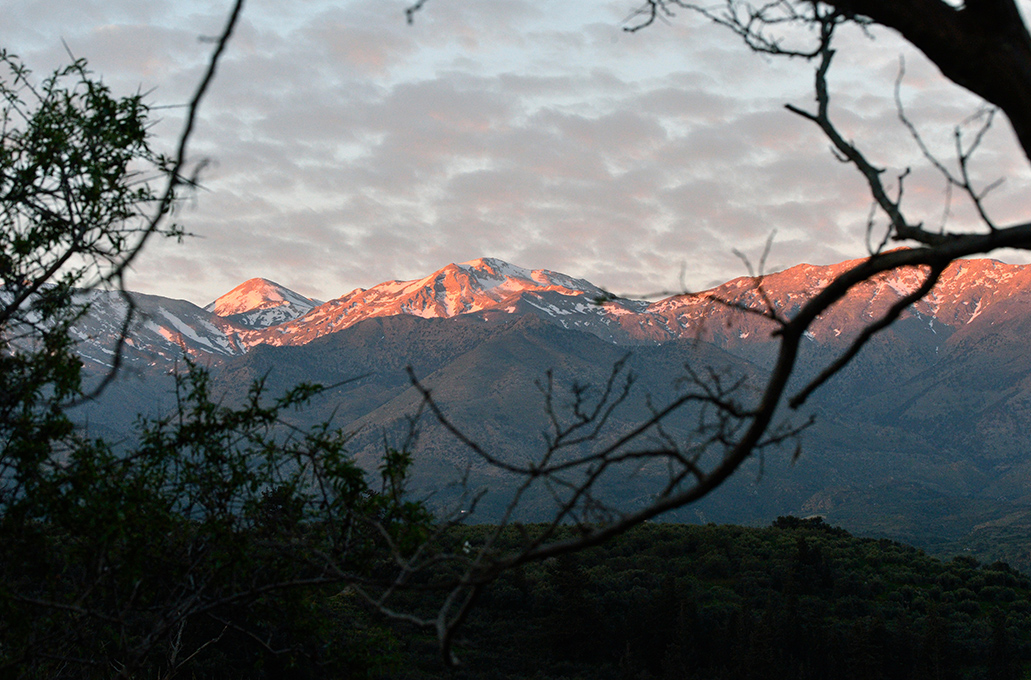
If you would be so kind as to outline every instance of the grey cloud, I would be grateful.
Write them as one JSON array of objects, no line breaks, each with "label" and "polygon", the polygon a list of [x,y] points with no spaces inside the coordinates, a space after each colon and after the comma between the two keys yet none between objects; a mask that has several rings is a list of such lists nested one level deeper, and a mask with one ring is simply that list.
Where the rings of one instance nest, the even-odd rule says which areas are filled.
[{"label": "grey cloud", "polygon": [[[166,244],[145,253],[133,280],[146,288],[206,302],[250,276],[265,275],[306,294],[331,297],[387,279],[419,276],[452,261],[490,255],[590,278],[617,291],[638,292],[676,287],[682,262],[689,265],[684,281],[694,289],[745,272],[732,247],[757,256],[772,229],[779,233],[771,257],[787,266],[801,259],[827,261],[861,254],[868,196],[855,172],[835,161],[814,126],[783,111],[783,102],[811,106],[812,64],[759,59],[732,36],[686,14],[631,36],[620,29],[635,3],[619,0],[588,7],[528,0],[482,3],[435,0],[407,27],[402,18],[406,0],[355,0],[250,6],[203,110],[192,156],[213,158],[203,189],[179,215],[185,226],[203,236],[176,250]],[[181,103],[195,82],[207,48],[195,39],[216,29],[224,7],[211,1],[172,11],[169,4],[128,2],[84,4],[87,24],[68,33],[111,81],[127,88],[158,86],[158,102]],[[876,42],[849,35],[832,75],[835,111],[844,129],[891,169],[923,165],[904,130],[899,130],[892,98],[898,40],[878,34]],[[906,106],[931,135],[945,130],[968,113],[969,97],[953,95],[918,58],[907,55]],[[1026,160],[1009,152],[1008,131],[1002,124],[985,149],[979,177],[993,178],[994,170],[1015,178],[992,199],[1002,215],[1021,216],[1027,184]],[[926,214],[940,214],[941,183],[922,170],[907,179],[907,200]],[[42,46],[53,33],[38,28],[38,10],[20,6],[0,33],[14,41],[17,28],[36,32],[25,40]],[[80,5],[54,0],[53,15],[71,17]],[[166,136],[177,120],[174,108],[156,130]],[[61,58],[52,40],[46,59]]]}]

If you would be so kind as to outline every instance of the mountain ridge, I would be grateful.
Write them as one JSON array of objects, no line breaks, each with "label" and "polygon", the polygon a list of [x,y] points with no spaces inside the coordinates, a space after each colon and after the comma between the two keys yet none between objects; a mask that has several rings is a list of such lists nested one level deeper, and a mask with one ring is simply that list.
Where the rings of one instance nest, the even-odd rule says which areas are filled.
[{"label": "mountain ridge", "polygon": [[[100,367],[109,365],[117,348],[136,366],[159,368],[187,355],[196,360],[219,362],[263,344],[300,346],[369,319],[401,315],[448,319],[471,314],[488,321],[530,313],[565,329],[590,333],[610,343],[629,347],[688,339],[709,342],[763,364],[769,360],[776,323],[762,315],[742,313],[740,306],[763,310],[771,304],[778,314],[790,316],[840,272],[859,263],[859,259],[825,266],[802,264],[760,277],[740,277],[705,291],[670,296],[653,302],[615,297],[588,281],[545,269],[528,270],[492,257],[451,264],[417,280],[388,281],[321,303],[266,279],[250,279],[202,308],[186,301],[130,293],[137,316],[123,345],[120,331],[129,306],[120,292],[89,291],[90,314],[73,329],[85,360]],[[947,269],[929,295],[905,311],[884,337],[906,334],[928,356],[939,352],[947,345],[974,346],[985,329],[1013,314],[1031,313],[1031,267],[984,259],[957,261]],[[805,336],[816,345],[835,348],[851,340],[860,328],[921,285],[921,272],[911,268],[888,273],[854,289],[813,324]]]},{"label": "mountain ridge", "polygon": [[[613,366],[629,355],[627,369],[636,375],[635,391],[611,426],[626,432],[683,385],[684,367],[726,369],[759,385],[774,356],[773,321],[735,309],[734,304],[769,305],[790,315],[854,261],[825,266],[800,265],[756,279],[743,276],[704,292],[653,301],[614,299],[589,282],[546,270],[530,270],[489,258],[444,267],[426,277],[361,288],[266,329],[244,324],[180,300],[132,295],[141,314],[123,348],[127,369],[98,401],[80,407],[81,421],[93,432],[126,438],[136,411],[159,416],[175,408],[172,376],[185,354],[210,370],[216,391],[230,404],[241,399],[254,380],[263,380],[271,396],[305,380],[332,386],[306,411],[290,415],[301,429],[329,418],[352,434],[348,452],[372,471],[385,441],[401,447],[416,430],[414,475],[421,489],[446,491],[457,476],[502,492],[485,498],[485,521],[504,504],[505,478],[482,464],[431,417],[412,424],[423,402],[407,371],[409,365],[456,427],[502,460],[524,461],[540,452],[549,421],[543,414],[541,386],[554,379],[557,406],[569,402],[569,385],[604,385]],[[968,259],[949,267],[932,293],[880,334],[808,403],[817,423],[804,434],[802,457],[771,455],[750,463],[710,498],[668,517],[683,521],[762,523],[784,514],[820,514],[857,532],[872,532],[926,545],[960,540],[984,531],[1006,532],[1031,523],[1031,355],[1025,350],[1031,331],[1031,267]],[[815,323],[800,349],[796,379],[801,382],[835,358],[860,327],[921,283],[920,271],[903,269],[859,287]],[[93,290],[91,314],[78,332],[90,376],[104,375],[120,329],[120,296]],[[614,480],[602,491],[633,506],[648,499],[655,470],[645,468]],[[686,442],[697,423],[687,411],[666,430]],[[547,517],[547,495],[532,501],[526,519]],[[251,301],[256,309],[231,308],[237,315],[258,312],[266,300],[260,294]]]},{"label": "mountain ridge", "polygon": [[[735,306],[763,309],[769,304],[780,314],[789,316],[839,274],[862,260],[852,260],[825,266],[802,264],[760,277],[740,277],[704,291],[674,295],[652,302],[617,297],[585,280],[544,269],[529,270],[491,257],[458,264],[451,263],[423,278],[404,281],[394,280],[355,290],[282,321],[266,324],[247,323],[239,338],[246,347],[258,344],[299,345],[373,317],[405,314],[430,318],[450,318],[463,314],[533,313],[563,327],[586,331],[617,344],[643,344],[697,337],[724,346],[767,340],[776,323],[757,315],[743,315]],[[973,320],[998,301],[1031,296],[1031,265],[1007,265],[996,260],[984,259],[953,262],[929,294],[902,314],[927,320],[930,331],[950,334]],[[909,268],[888,273],[857,287],[813,324],[808,337],[831,344],[853,338],[852,328],[884,313],[890,306],[919,287],[923,278],[917,268]],[[222,317],[240,324],[240,316],[260,312],[267,304],[263,299],[261,305],[248,309],[237,307]],[[283,297],[298,294],[283,288]]]}]

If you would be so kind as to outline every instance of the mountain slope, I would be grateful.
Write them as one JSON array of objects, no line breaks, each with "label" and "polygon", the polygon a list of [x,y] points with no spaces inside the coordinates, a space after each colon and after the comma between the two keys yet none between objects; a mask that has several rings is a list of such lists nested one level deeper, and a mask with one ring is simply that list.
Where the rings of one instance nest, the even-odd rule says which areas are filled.
[{"label": "mountain slope", "polygon": [[[115,350],[120,347],[124,363],[141,370],[167,371],[186,354],[207,363],[246,352],[239,333],[245,329],[230,320],[206,311],[187,301],[133,293],[124,294],[116,291],[96,290],[83,294],[82,300],[89,305],[89,312],[73,326],[72,334],[78,341],[78,351],[85,361],[88,371],[102,372],[111,366]],[[122,343],[122,330],[130,313],[128,335]]]},{"label": "mountain slope", "polygon": [[[234,315],[258,311],[272,296],[262,283],[256,296],[236,295],[244,304],[219,308],[229,316],[220,317],[183,302],[137,296],[144,316],[125,351],[147,369],[118,381],[100,402],[82,407],[93,431],[106,433],[129,427],[114,415],[170,408],[168,374],[184,351],[210,365],[219,391],[233,400],[255,379],[264,379],[271,396],[303,380],[334,386],[307,411],[290,415],[301,428],[330,417],[354,434],[350,450],[371,469],[384,444],[403,445],[422,403],[406,369],[410,366],[457,428],[502,460],[525,461],[541,455],[549,422],[541,389],[551,374],[559,407],[571,404],[572,384],[603,386],[614,364],[630,352],[628,367],[638,377],[635,394],[611,420],[612,432],[625,432],[648,416],[647,396],[656,405],[676,393],[688,362],[696,371],[723,370],[759,383],[772,354],[771,321],[733,308],[732,304],[769,305],[789,316],[852,262],[824,267],[802,265],[758,279],[738,279],[696,296],[677,296],[653,303],[619,299],[598,303],[604,292],[585,281],[544,270],[530,270],[487,259],[448,266],[421,280],[383,283],[310,309],[305,315],[264,328],[234,322]],[[954,541],[987,528],[999,532],[1031,524],[1031,359],[1025,345],[1031,333],[1031,268],[978,259],[954,263],[930,295],[880,335],[809,403],[818,423],[803,436],[801,458],[793,464],[789,451],[752,461],[713,496],[670,517],[689,521],[766,522],[780,514],[821,514],[858,532],[871,531],[927,545]],[[415,432],[417,486],[441,502],[454,497],[456,478],[491,489],[483,519],[496,517],[513,482],[475,457],[423,410]],[[867,323],[920,284],[920,271],[893,272],[853,291],[815,324],[800,353],[798,381],[825,365]],[[664,471],[645,466],[606,481],[602,494],[632,506],[647,500]],[[104,310],[118,302],[98,295],[91,327],[82,329],[84,355],[95,352],[100,338],[113,343],[118,326]],[[689,443],[698,413],[687,410],[669,422],[666,434]],[[527,518],[545,517],[552,497],[527,495]],[[102,352],[91,364],[102,370]]]},{"label": "mountain slope", "polygon": [[[305,428],[332,414],[353,433],[349,449],[367,468],[375,467],[385,445],[404,447],[417,413],[416,478],[413,487],[423,493],[434,492],[435,503],[455,499],[455,480],[465,476],[472,491],[483,487],[492,489],[482,507],[494,518],[513,479],[500,473],[463,446],[422,407],[422,395],[411,383],[408,366],[455,426],[500,460],[526,461],[544,454],[550,424],[542,388],[552,375],[556,415],[564,422],[571,422],[572,383],[591,387],[585,394],[590,401],[598,397],[615,364],[626,357],[626,349],[587,334],[561,328],[530,314],[486,322],[472,314],[452,319],[424,318],[408,315],[369,319],[302,346],[262,346],[219,366],[218,387],[238,397],[249,380],[262,376],[273,394],[301,379],[335,385],[306,412],[296,414],[296,424]],[[569,449],[582,452],[626,432],[650,415],[648,402],[663,404],[683,388],[679,383],[685,360],[739,375],[756,372],[746,362],[704,343],[681,342],[637,349],[626,367],[637,379],[628,401],[613,414],[598,441]],[[605,486],[607,497],[640,505],[666,473],[663,469],[618,472]],[[541,488],[527,495],[524,519],[546,518],[553,499]],[[698,418],[697,409],[684,409],[666,423],[666,432],[686,439]]]}]

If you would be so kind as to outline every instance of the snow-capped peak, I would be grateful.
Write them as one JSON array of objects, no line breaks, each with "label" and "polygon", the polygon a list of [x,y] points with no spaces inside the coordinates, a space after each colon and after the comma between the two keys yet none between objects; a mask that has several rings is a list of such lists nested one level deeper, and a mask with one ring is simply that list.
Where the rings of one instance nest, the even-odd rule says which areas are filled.
[{"label": "snow-capped peak", "polygon": [[481,287],[486,290],[499,286],[511,291],[519,289],[538,289],[542,287],[555,290],[562,289],[569,292],[564,294],[585,293],[593,295],[601,295],[602,291],[586,280],[576,279],[560,273],[544,269],[529,270],[495,258],[485,257],[455,265],[466,271],[475,278]]},{"label": "snow-capped peak", "polygon": [[230,318],[245,326],[262,328],[298,318],[321,302],[303,296],[275,282],[261,278],[253,278],[241,284],[206,306],[205,310],[226,318]]},{"label": "snow-capped peak", "polygon": [[348,294],[317,307],[303,317],[251,338],[248,342],[267,342],[275,344],[302,344],[316,337],[344,329],[367,318],[406,315],[428,318],[450,318],[458,315],[490,310],[512,313],[520,307],[520,300],[534,298],[528,304],[541,309],[540,296],[551,296],[558,302],[585,305],[584,298],[599,298],[604,292],[586,281],[543,269],[531,270],[494,258],[481,258],[459,264],[451,263],[424,278],[406,281],[388,281],[366,289],[357,289]]},{"label": "snow-capped peak", "polygon": [[[371,318],[401,316],[448,318],[469,314],[489,323],[509,315],[533,314],[564,328],[592,333],[608,341],[631,344],[663,342],[681,338],[698,338],[729,347],[769,339],[777,323],[761,315],[741,313],[742,305],[788,319],[846,269],[860,264],[858,260],[825,266],[803,264],[759,278],[743,277],[694,295],[679,295],[652,303],[610,297],[589,282],[545,269],[526,269],[495,258],[482,258],[457,264],[452,263],[421,279],[388,281],[365,289],[361,287],[323,305],[266,279],[251,279],[206,306],[217,317],[190,322],[201,310],[168,312],[171,302],[151,305],[155,310],[145,317],[145,327],[176,347],[184,343],[197,350],[232,355],[259,344],[301,345]],[[947,333],[974,332],[1020,306],[1031,308],[1031,265],[1009,265],[991,260],[960,260],[948,267],[930,293],[902,314],[899,326],[921,324],[935,334],[945,326]],[[857,331],[882,315],[923,283],[926,271],[913,267],[888,272],[857,286],[827,311],[809,329],[809,339],[823,343],[848,343]],[[90,328],[82,331],[83,338],[103,335],[107,330]],[[99,301],[91,308],[91,317],[104,317]],[[155,344],[141,337],[143,344]]]}]

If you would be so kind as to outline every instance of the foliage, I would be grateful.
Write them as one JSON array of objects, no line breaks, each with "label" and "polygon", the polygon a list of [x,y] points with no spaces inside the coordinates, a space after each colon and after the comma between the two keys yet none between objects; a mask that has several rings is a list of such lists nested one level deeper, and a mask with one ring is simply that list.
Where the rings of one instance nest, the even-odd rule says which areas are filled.
[{"label": "foliage", "polygon": [[[329,594],[351,584],[369,590],[392,574],[393,560],[425,542],[433,527],[431,514],[404,494],[410,456],[388,450],[376,488],[346,453],[347,436],[328,422],[300,432],[283,417],[321,393],[318,385],[300,385],[272,400],[259,380],[239,404],[223,405],[212,393],[206,371],[188,362],[176,376],[177,410],[162,418],[140,421],[131,445],[86,438],[66,415],[68,405],[82,399],[82,366],[75,350],[73,323],[86,311],[81,288],[116,282],[149,234],[180,232],[164,224],[178,180],[173,162],[150,151],[146,107],[140,95],[117,98],[78,61],[35,86],[28,71],[12,56],[0,53],[12,79],[0,82],[3,106],[0,162],[0,675],[16,677],[226,677],[259,677],[286,672],[299,677],[391,667],[390,645],[376,652],[387,634],[370,622],[366,608],[334,606]],[[164,193],[152,188],[152,178],[168,180]]]},{"label": "foliage", "polygon": [[[849,24],[897,27],[951,78],[1001,108],[1030,158],[1031,129],[1026,100],[999,93],[1027,91],[1031,41],[1011,0],[986,0],[957,7],[935,0],[774,1],[758,8],[733,0],[716,10],[677,0],[648,0],[635,31],[677,8],[689,8],[735,31],[756,51],[815,61],[816,110],[788,109],[821,128],[838,156],[863,176],[885,227],[868,260],[841,275],[789,317],[769,304],[755,311],[774,324],[779,353],[765,386],[754,393],[737,377],[692,368],[684,391],[613,441],[599,437],[632,382],[618,364],[599,395],[575,388],[568,419],[552,407],[551,385],[543,387],[552,424],[544,455],[523,465],[505,463],[452,426],[452,435],[485,464],[559,491],[553,523],[530,531],[517,527],[472,528],[464,541],[443,545],[427,511],[404,495],[409,456],[388,450],[376,490],[345,453],[346,438],[327,423],[306,433],[293,430],[282,416],[320,392],[304,385],[271,402],[257,383],[242,404],[225,406],[212,397],[204,371],[191,366],[178,379],[179,411],[139,426],[139,445],[123,448],[81,436],[64,411],[83,397],[71,326],[86,309],[75,291],[83,286],[120,285],[123,273],[151,235],[181,233],[166,223],[181,185],[184,151],[196,109],[241,8],[238,0],[195,97],[174,160],[151,153],[142,97],[116,98],[77,61],[36,87],[15,57],[1,53],[10,77],[0,83],[0,541],[0,670],[25,677],[175,676],[202,676],[385,672],[394,667],[392,633],[367,622],[362,602],[435,629],[444,652],[478,600],[510,583],[506,607],[527,617],[500,617],[478,625],[520,643],[533,667],[551,661],[557,676],[585,674],[592,659],[606,664],[591,676],[741,677],[769,675],[773,657],[778,677],[975,675],[979,663],[994,677],[1010,677],[1029,657],[1013,631],[1026,631],[1028,582],[1000,564],[982,570],[970,559],[936,570],[934,585],[918,574],[865,569],[902,561],[889,544],[859,549],[825,527],[783,522],[766,539],[741,529],[728,540],[710,528],[660,558],[643,551],[666,546],[659,528],[643,528],[604,549],[633,545],[636,556],[611,576],[585,553],[670,510],[690,504],[715,490],[749,458],[794,439],[801,429],[781,418],[782,403],[797,409],[907,307],[930,291],[950,261],[1003,247],[1031,248],[1031,223],[995,224],[983,201],[990,189],[971,180],[967,163],[993,119],[986,114],[973,142],[957,136],[957,172],[933,158],[904,117],[929,162],[972,206],[982,221],[974,229],[930,229],[903,209],[902,174],[894,191],[864,151],[841,135],[830,115],[828,78],[835,36]],[[815,375],[797,384],[797,354],[811,324],[853,288],[889,270],[918,268],[924,282],[888,308]],[[593,491],[601,474],[643,462],[658,462],[670,473],[645,507],[631,510],[606,503]],[[702,412],[695,438],[679,442],[662,428],[667,415],[687,405]],[[388,599],[410,587],[451,587],[442,604],[422,601],[413,590],[399,598],[419,616],[387,609]],[[680,556],[693,562],[656,585],[649,575]],[[931,32],[913,27],[913,9],[936,11]],[[785,27],[809,38],[803,47],[787,47],[778,33]],[[426,388],[418,385],[428,412],[451,428]],[[505,513],[514,517],[523,493],[518,491]],[[608,600],[591,589],[596,580],[607,585]],[[914,247],[889,251],[892,240]],[[494,660],[495,676],[509,671]]]},{"label": "foliage", "polygon": [[[399,487],[408,463],[401,455],[386,458],[383,473],[391,482],[376,491],[346,454],[342,432],[326,427],[300,433],[283,426],[281,413],[305,403],[318,389],[305,385],[267,404],[259,382],[245,403],[233,408],[217,404],[209,393],[206,373],[195,368],[177,377],[181,399],[178,412],[162,420],[140,423],[140,445],[128,451],[117,451],[104,442],[65,437],[47,456],[38,456],[32,469],[9,448],[3,454],[27,471],[8,480],[0,525],[0,641],[0,663],[42,677],[107,677],[112,663],[127,677],[142,669],[162,669],[172,674],[189,658],[193,675],[244,656],[268,663],[318,666],[342,662],[321,648],[326,634],[318,631],[318,595],[329,586],[374,581],[386,558],[424,533],[432,519],[420,505],[405,501]],[[255,667],[250,661],[235,670]]]},{"label": "foliage", "polygon": [[[172,160],[151,150],[147,125],[149,109],[141,94],[115,98],[102,82],[94,78],[81,58],[62,68],[38,85],[33,85],[30,72],[13,56],[0,50],[0,62],[11,75],[0,93],[3,104],[0,121],[3,145],[0,151],[0,193],[4,197],[0,219],[0,279],[16,300],[28,293],[47,295],[46,288],[66,290],[108,279],[148,228],[148,210],[157,209],[161,197],[149,180],[171,169]],[[163,234],[178,235],[178,227],[162,227]],[[55,308],[65,306],[57,298]]]},{"label": "foliage", "polygon": [[[142,168],[167,169],[167,159],[150,151],[146,126],[147,108],[139,95],[116,99],[100,81],[94,80],[81,59],[60,70],[38,86],[32,84],[29,71],[13,56],[0,50],[0,64],[10,75],[0,82],[0,290],[0,440],[6,445],[0,471],[5,483],[12,475],[31,476],[47,457],[52,443],[68,435],[70,426],[61,413],[62,405],[75,396],[80,386],[80,370],[68,328],[85,309],[75,298],[74,287],[109,279],[147,228],[141,211],[157,200],[148,183],[140,183]],[[0,497],[7,504],[11,490],[5,486]]]}]

